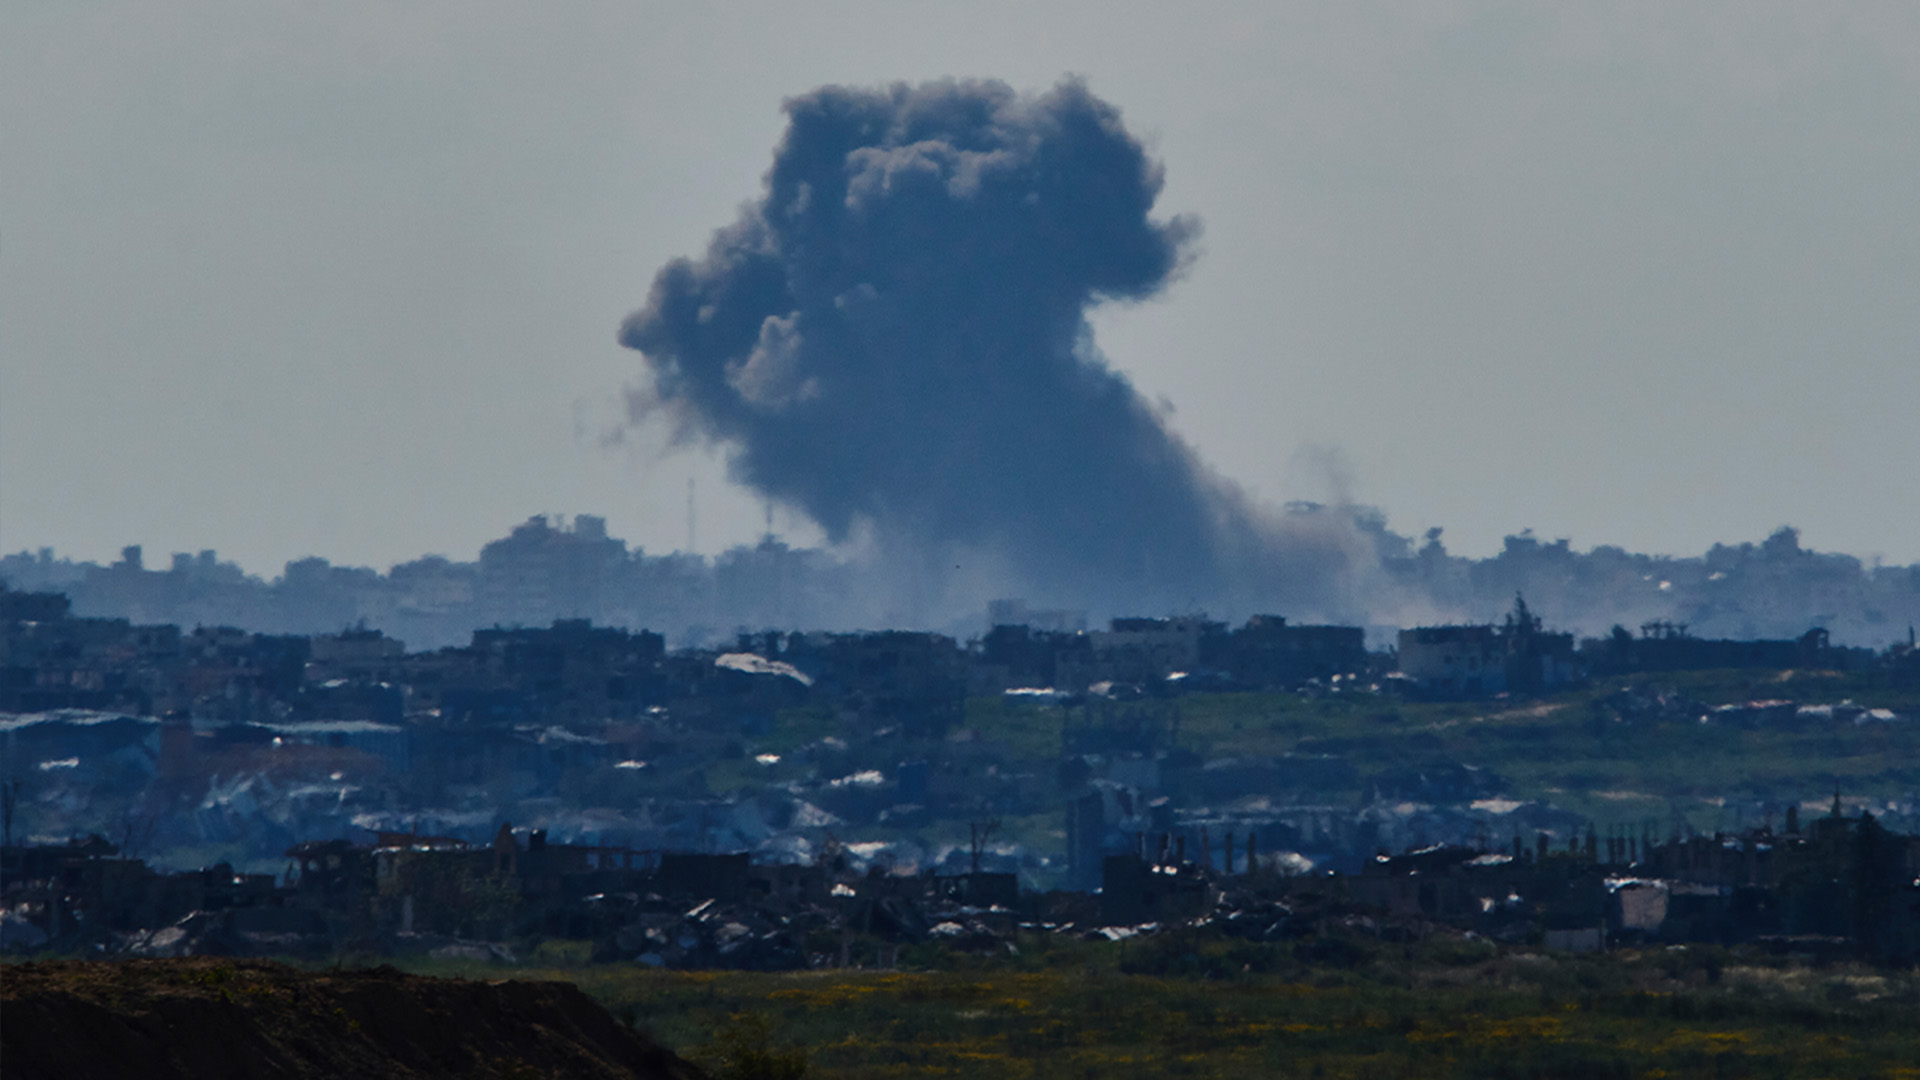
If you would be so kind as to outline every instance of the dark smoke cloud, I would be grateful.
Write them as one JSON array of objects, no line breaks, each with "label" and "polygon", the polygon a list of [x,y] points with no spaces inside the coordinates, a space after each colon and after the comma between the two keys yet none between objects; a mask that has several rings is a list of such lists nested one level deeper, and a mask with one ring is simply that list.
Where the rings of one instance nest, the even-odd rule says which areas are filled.
[{"label": "dark smoke cloud", "polygon": [[1112,108],[1075,80],[1030,96],[996,82],[946,82],[870,89],[826,87],[786,103],[790,121],[760,199],[714,237],[704,259],[675,261],[658,273],[646,306],[625,321],[619,340],[642,353],[654,379],[649,407],[670,414],[682,433],[728,446],[733,477],[769,497],[804,510],[838,541],[868,526],[883,546],[949,554],[958,549],[990,556],[1030,594],[1086,602],[1127,595],[1137,605],[1207,601],[1251,584],[1271,594],[1282,578],[1325,577],[1328,544],[1292,545],[1195,459],[1193,452],[1094,347],[1086,313],[1097,304],[1153,297],[1178,273],[1199,229],[1191,218],[1153,216],[1162,173]]}]

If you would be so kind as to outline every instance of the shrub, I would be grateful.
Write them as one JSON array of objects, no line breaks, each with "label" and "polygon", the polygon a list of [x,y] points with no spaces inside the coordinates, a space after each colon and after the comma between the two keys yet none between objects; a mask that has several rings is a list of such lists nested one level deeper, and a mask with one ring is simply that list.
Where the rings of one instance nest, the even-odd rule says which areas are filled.
[{"label": "shrub", "polygon": [[712,1041],[695,1054],[718,1080],[800,1080],[808,1072],[808,1060],[804,1051],[795,1047],[774,1045],[769,1021],[759,1013],[742,1012],[733,1014],[715,1034]]}]

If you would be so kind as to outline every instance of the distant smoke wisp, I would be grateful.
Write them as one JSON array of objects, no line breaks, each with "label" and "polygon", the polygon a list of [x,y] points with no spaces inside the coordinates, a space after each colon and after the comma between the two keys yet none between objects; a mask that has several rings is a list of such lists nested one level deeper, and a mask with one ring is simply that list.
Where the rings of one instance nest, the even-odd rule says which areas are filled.
[{"label": "distant smoke wisp", "polygon": [[714,236],[703,259],[675,261],[658,273],[646,305],[623,324],[620,342],[642,353],[653,378],[647,408],[670,416],[680,432],[724,445],[735,480],[810,515],[838,541],[868,525],[882,544],[910,550],[987,553],[1015,579],[1006,585],[1061,597],[1131,596],[1136,603],[1205,601],[1248,582],[1267,586],[1342,559],[1347,537],[1292,543],[1212,474],[1095,348],[1086,315],[1096,304],[1152,297],[1176,275],[1198,230],[1190,218],[1154,216],[1162,174],[1115,110],[1074,80],[1025,96],[998,82],[946,82],[872,89],[824,87],[786,104],[790,122],[759,200]]}]

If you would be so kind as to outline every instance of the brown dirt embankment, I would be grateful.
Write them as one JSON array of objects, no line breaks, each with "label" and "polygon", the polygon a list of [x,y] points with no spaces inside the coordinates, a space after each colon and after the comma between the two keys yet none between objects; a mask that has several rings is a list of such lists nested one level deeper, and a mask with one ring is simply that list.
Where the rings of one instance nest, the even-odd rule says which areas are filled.
[{"label": "brown dirt embankment", "polygon": [[423,978],[388,969],[306,972],[271,962],[195,959],[34,963],[0,966],[0,1070],[8,1080],[50,1080],[117,1076],[217,1080],[361,1077],[592,1078],[700,1080],[701,1070],[620,1023],[571,983]]}]

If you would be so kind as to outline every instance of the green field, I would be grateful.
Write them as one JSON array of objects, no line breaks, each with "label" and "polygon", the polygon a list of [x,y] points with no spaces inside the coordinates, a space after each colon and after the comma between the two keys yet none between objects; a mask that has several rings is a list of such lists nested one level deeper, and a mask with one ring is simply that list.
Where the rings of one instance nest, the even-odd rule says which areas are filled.
[{"label": "green field", "polygon": [[1487,1077],[1920,1077],[1920,983],[1914,976],[1843,967],[1818,969],[1709,949],[1655,950],[1598,957],[1495,950],[1485,943],[1450,937],[1413,947],[1357,943],[1349,963],[1336,967],[1300,963],[1290,946],[1233,944],[1179,935],[1117,944],[1022,937],[1018,954],[985,959],[923,953],[907,957],[925,970],[793,973],[667,972],[628,967],[418,968],[429,973],[573,980],[620,1016],[727,1077],[793,1075],[780,1067],[805,1062],[808,1076],[826,1078],[923,1077]]},{"label": "green field", "polygon": [[[1920,788],[1920,687],[1888,685],[1880,676],[1812,671],[1714,671],[1620,677],[1539,699],[1469,702],[1415,702],[1378,694],[1352,693],[1315,697],[1270,693],[1210,694],[1114,706],[1113,716],[1170,716],[1173,744],[1204,758],[1328,753],[1346,758],[1361,775],[1455,761],[1491,770],[1504,780],[1502,795],[1557,804],[1607,826],[1685,820],[1700,830],[1760,825],[1756,820],[1735,821],[1725,803],[1761,801],[1825,803],[1836,791],[1884,816],[1888,802],[1909,801]],[[1621,721],[1606,699],[1629,686],[1679,697],[1704,707],[1783,698],[1805,704],[1850,701],[1867,708],[1890,708],[1908,720],[1894,723],[1792,723],[1745,730],[1722,723]],[[1079,710],[978,698],[970,704],[966,722],[1013,757],[1037,761],[1058,751],[1064,725],[1087,722]],[[1359,800],[1362,791],[1321,792],[1328,801]]]}]

